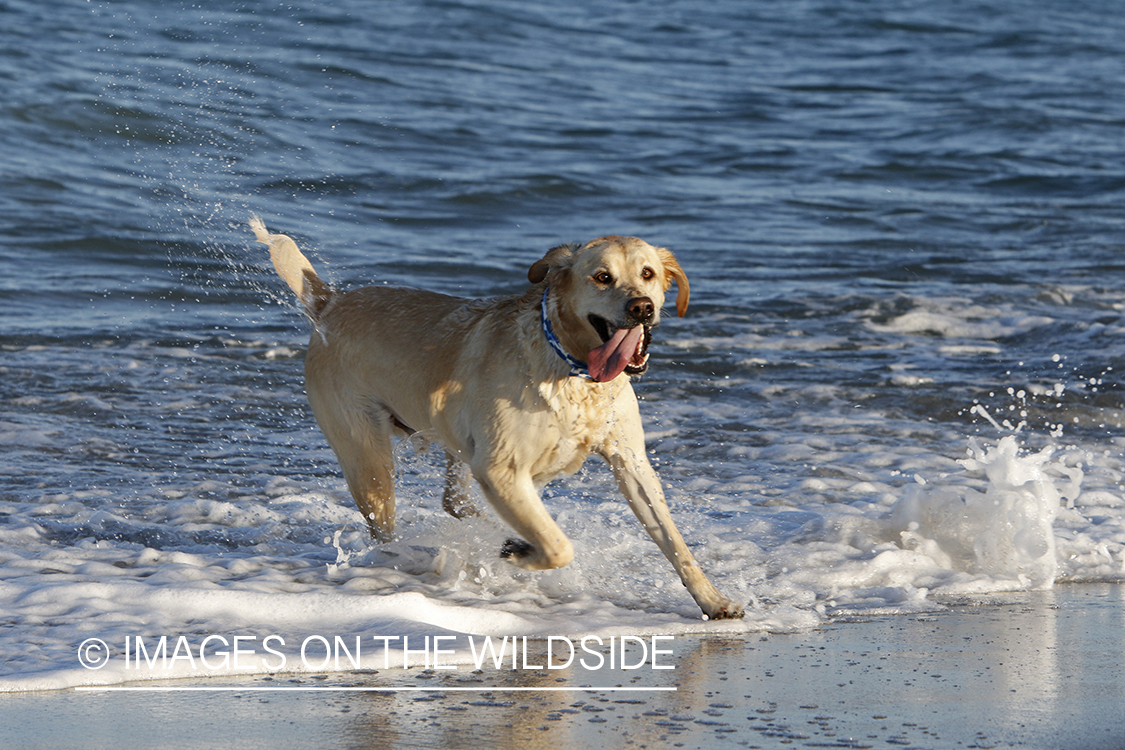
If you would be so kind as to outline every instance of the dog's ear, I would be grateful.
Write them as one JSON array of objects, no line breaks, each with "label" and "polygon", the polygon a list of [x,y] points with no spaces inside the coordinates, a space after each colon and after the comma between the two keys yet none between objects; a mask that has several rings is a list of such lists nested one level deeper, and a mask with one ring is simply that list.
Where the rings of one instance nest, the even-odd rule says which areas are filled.
[{"label": "dog's ear", "polygon": [[656,248],[664,270],[664,288],[666,292],[674,279],[677,285],[676,309],[679,317],[683,317],[686,313],[690,296],[690,286],[685,273],[672,253],[664,248]]},{"label": "dog's ear", "polygon": [[547,276],[549,271],[553,269],[557,270],[568,267],[573,259],[573,252],[579,248],[579,243],[568,243],[551,248],[542,259],[535,262],[528,271],[528,278],[531,283],[537,284],[543,281]]}]

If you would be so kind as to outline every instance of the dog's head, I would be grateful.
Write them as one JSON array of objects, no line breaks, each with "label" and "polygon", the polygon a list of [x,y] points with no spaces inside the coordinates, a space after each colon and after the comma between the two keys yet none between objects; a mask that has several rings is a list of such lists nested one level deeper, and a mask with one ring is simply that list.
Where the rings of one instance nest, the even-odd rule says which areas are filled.
[{"label": "dog's head", "polygon": [[687,309],[690,291],[686,276],[671,252],[631,237],[608,236],[582,244],[568,244],[553,248],[529,269],[528,278],[533,283],[549,282],[558,324],[556,332],[565,350],[587,362],[592,379],[602,382],[612,380],[623,372],[630,375],[642,374],[647,368],[651,329],[658,325],[666,293],[674,280],[677,285],[676,311],[682,317]]}]

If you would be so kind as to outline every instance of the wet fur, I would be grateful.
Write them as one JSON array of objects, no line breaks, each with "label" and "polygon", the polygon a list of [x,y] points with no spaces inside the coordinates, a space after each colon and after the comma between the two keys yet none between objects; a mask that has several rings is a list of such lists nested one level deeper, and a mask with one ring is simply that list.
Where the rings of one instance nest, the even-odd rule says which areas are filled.
[{"label": "wet fur", "polygon": [[659,480],[648,461],[636,398],[627,374],[600,383],[569,376],[567,366],[548,345],[541,327],[540,311],[544,285],[549,285],[548,315],[564,349],[580,360],[604,342],[590,321],[592,315],[624,330],[635,324],[627,310],[632,300],[652,300],[656,312],[645,325],[657,326],[665,292],[677,283],[677,311],[683,316],[689,300],[688,279],[671,253],[634,238],[611,237],[553,248],[527,272],[532,285],[523,295],[485,300],[468,300],[416,289],[369,287],[338,293],[321,280],[290,237],[270,233],[256,217],[250,223],[259,241],[267,245],[279,274],[294,291],[315,328],[306,357],[306,389],[317,421],[337,456],[352,495],[376,540],[392,539],[395,520],[392,436],[419,432],[444,446],[449,460],[443,507],[457,517],[476,513],[465,487],[471,474],[494,509],[522,538],[505,542],[499,554],[525,570],[542,570],[565,566],[573,557],[572,545],[544,507],[537,489],[554,477],[576,471],[591,453],[607,460],[626,499],[704,613],[711,618],[741,617],[742,608],[719,592],[702,573],[671,519]]}]

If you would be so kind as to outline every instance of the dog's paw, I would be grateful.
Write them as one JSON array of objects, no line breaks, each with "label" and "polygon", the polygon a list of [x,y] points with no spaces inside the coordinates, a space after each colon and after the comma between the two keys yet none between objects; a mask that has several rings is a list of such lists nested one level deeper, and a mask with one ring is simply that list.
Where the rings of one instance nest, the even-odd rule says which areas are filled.
[{"label": "dog's paw", "polygon": [[508,539],[503,544],[500,551],[500,558],[505,559],[517,558],[516,559],[528,557],[534,553],[535,549],[531,544],[519,539]]},{"label": "dog's paw", "polygon": [[741,619],[744,617],[744,611],[741,606],[732,601],[728,601],[725,605],[705,613],[708,620],[718,620]]}]

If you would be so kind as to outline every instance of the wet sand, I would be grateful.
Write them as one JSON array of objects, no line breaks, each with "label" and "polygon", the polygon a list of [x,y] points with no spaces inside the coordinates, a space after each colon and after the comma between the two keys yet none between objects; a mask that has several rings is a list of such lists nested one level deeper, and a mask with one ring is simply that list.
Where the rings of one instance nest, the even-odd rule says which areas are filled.
[{"label": "wet sand", "polygon": [[[1062,748],[1088,750],[1125,748],[1125,586],[1077,583],[1042,592],[1017,593],[921,615],[851,618],[798,634],[677,638],[665,662],[676,669],[586,670],[384,670],[376,673],[150,683],[145,691],[63,691],[0,695],[0,746],[7,748],[465,748],[515,748],[540,749],[626,747]],[[154,688],[207,688],[209,692],[150,690]]]}]

